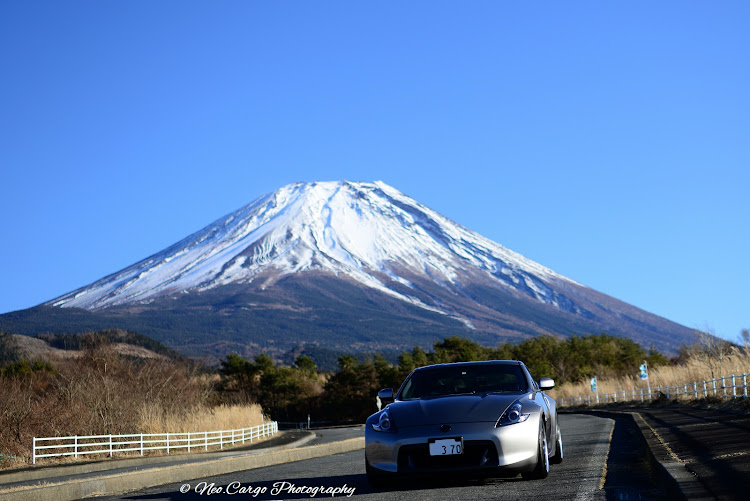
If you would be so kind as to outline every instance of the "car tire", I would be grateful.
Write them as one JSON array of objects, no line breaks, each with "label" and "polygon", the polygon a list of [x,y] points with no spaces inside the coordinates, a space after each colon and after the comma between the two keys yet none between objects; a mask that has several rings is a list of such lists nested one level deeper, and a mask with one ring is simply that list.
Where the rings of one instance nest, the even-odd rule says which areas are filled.
[{"label": "car tire", "polygon": [[378,489],[386,487],[390,485],[391,481],[390,476],[372,467],[366,462],[365,464],[366,468],[366,472],[367,480],[371,487]]},{"label": "car tire", "polygon": [[555,452],[549,459],[550,464],[558,464],[562,463],[563,459],[563,443],[559,425],[559,422],[556,426]]},{"label": "car tire", "polygon": [[543,479],[547,477],[549,473],[549,451],[547,443],[547,438],[543,419],[540,422],[540,426],[538,443],[537,462],[533,470],[529,472],[522,473],[522,477],[528,480],[539,479]]}]

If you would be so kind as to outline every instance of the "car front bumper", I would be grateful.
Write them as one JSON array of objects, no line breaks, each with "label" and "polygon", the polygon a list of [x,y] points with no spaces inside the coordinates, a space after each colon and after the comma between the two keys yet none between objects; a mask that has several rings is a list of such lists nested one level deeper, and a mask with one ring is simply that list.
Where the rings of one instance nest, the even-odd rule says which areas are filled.
[{"label": "car front bumper", "polygon": [[[365,453],[367,465],[382,472],[395,473],[424,473],[438,471],[482,470],[516,473],[531,469],[537,462],[540,414],[531,414],[525,422],[496,427],[494,423],[487,422],[471,423],[442,423],[451,425],[451,431],[442,432],[439,424],[400,428],[393,432],[380,432],[373,430],[370,424],[367,425],[365,435]],[[444,456],[429,456],[428,439],[459,438],[463,440],[464,446],[463,454]]]}]

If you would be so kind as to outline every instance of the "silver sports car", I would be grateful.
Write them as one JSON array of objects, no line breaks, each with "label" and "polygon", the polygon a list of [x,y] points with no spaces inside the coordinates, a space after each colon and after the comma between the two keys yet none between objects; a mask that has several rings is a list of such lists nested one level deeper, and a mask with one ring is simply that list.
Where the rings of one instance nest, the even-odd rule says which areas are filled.
[{"label": "silver sports car", "polygon": [[543,392],[554,387],[554,380],[546,378],[535,381],[524,364],[518,361],[484,361],[433,365],[416,369],[407,377],[395,396],[391,388],[381,390],[378,395],[381,400],[394,401],[367,419],[365,437],[365,458],[368,481],[375,486],[399,475],[449,471],[474,470],[498,476],[514,476],[520,473],[527,479],[547,478],[550,463],[560,463],[563,458],[563,444],[557,417],[556,402]]}]

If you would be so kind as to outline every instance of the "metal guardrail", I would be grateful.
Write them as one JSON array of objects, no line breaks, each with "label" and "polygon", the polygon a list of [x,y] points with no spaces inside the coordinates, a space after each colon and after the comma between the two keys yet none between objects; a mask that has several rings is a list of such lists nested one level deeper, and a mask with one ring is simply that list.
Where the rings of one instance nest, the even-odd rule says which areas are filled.
[{"label": "metal guardrail", "polygon": [[575,397],[562,397],[557,399],[557,403],[561,406],[585,405],[589,406],[600,404],[637,401],[644,402],[653,400],[661,395],[665,395],[667,399],[682,397],[698,399],[711,396],[725,398],[748,398],[748,374],[733,375],[700,382],[694,382],[676,386],[664,386],[635,389],[602,394],[598,393]]},{"label": "metal guardrail", "polygon": [[219,446],[222,450],[225,445],[242,443],[278,433],[278,423],[274,421],[253,427],[233,430],[175,433],[108,435],[80,436],[33,438],[32,463],[36,464],[38,458],[73,456],[77,458],[82,455],[97,454],[108,454],[111,458],[114,454],[130,452],[139,452],[142,457],[145,451],[158,450],[166,450],[167,454],[174,450],[185,449],[189,452],[201,449],[207,451],[210,446]]}]

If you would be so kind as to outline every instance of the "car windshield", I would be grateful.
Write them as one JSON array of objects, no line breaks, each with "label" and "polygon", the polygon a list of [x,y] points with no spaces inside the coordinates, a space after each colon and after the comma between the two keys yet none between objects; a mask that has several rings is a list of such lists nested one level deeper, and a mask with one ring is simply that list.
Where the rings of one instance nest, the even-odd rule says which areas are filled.
[{"label": "car windshield", "polygon": [[476,365],[438,366],[415,371],[405,384],[400,396],[400,400],[408,400],[451,395],[470,394],[481,394],[507,392],[526,392],[528,388],[528,383],[520,366],[513,364],[484,364]]}]

